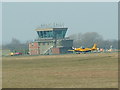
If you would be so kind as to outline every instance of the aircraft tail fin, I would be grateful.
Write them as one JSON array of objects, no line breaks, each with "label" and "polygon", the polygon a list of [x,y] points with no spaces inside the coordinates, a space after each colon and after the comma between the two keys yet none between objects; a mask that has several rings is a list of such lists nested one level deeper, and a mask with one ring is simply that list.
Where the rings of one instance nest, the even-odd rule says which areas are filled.
[{"label": "aircraft tail fin", "polygon": [[94,44],[92,48],[95,49],[97,49],[97,44]]}]

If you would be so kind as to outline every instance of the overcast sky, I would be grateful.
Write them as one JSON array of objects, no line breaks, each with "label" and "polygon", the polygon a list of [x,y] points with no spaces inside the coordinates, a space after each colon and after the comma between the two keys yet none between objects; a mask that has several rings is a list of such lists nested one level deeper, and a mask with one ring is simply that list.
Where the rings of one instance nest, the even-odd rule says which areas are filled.
[{"label": "overcast sky", "polygon": [[[97,32],[101,35],[102,35],[104,39],[117,39],[118,37],[118,9],[117,2],[74,2],[55,2],[57,3],[53,2],[20,2],[10,2],[12,3],[5,2],[7,3],[4,2],[2,6],[2,19],[3,29],[2,33],[3,43],[8,43],[10,42],[12,38],[16,38],[22,42],[26,41],[27,40],[32,40],[36,38],[37,37],[37,33],[35,31],[36,27],[42,24],[47,24],[56,22],[59,23],[64,23],[67,28],[68,26],[67,36],[74,33],[80,33],[93,32]],[[0,5],[1,7],[1,3]]]}]

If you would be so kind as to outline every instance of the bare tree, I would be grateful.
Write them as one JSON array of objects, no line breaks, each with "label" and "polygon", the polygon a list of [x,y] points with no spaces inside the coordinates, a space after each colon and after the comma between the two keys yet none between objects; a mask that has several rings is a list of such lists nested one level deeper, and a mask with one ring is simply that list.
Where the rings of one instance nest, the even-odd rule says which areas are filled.
[{"label": "bare tree", "polygon": [[95,32],[86,32],[88,33],[80,34],[82,33],[74,34],[69,36],[71,40],[72,38],[74,40],[73,45],[75,47],[82,47],[80,46],[88,47],[92,47],[95,42],[99,48],[102,48],[109,49],[112,44],[113,48],[116,48],[117,50],[118,46],[118,40],[104,40],[102,36]]},{"label": "bare tree", "polygon": [[86,47],[91,47],[94,43],[98,43],[101,39],[102,41],[102,36],[95,32],[88,32],[82,35],[82,41],[83,43],[82,44]]},{"label": "bare tree", "polygon": [[13,38],[10,43],[2,46],[3,49],[8,49],[12,51],[13,50],[21,50],[28,49],[28,43],[21,43],[18,39],[14,38]]}]

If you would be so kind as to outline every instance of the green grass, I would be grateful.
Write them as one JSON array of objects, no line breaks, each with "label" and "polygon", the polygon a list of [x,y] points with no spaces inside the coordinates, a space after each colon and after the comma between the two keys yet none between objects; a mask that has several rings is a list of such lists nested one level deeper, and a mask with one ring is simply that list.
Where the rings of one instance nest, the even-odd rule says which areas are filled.
[{"label": "green grass", "polygon": [[73,54],[69,55],[61,55],[41,56],[23,56],[7,57],[3,57],[3,88],[117,88],[118,86],[118,57],[117,53],[96,53],[94,54],[82,54],[78,55]]}]

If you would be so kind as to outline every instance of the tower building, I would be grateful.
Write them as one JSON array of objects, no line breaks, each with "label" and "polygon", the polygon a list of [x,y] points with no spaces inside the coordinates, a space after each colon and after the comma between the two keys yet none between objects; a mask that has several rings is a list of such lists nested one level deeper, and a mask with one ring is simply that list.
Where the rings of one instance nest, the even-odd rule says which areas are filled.
[{"label": "tower building", "polygon": [[36,31],[38,35],[38,39],[36,39],[33,43],[32,41],[29,45],[29,51],[30,55],[41,55],[41,54],[43,55],[48,54],[46,55],[55,54],[63,54],[68,53],[68,49],[71,49],[73,45],[73,40],[67,39],[65,37],[66,33],[68,28],[62,27],[47,27],[49,26],[42,28],[44,27],[41,27],[36,29],[35,31]]}]

